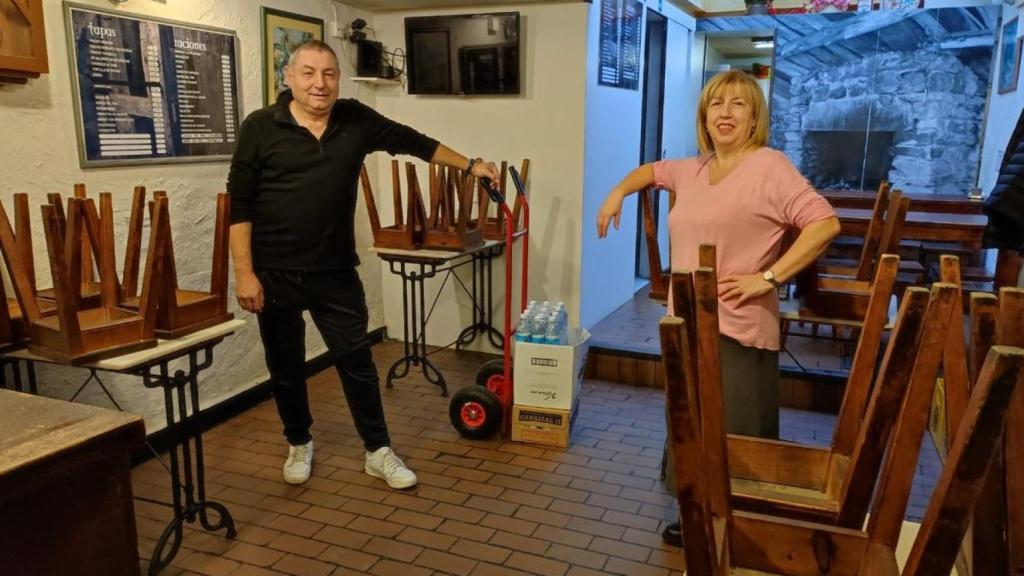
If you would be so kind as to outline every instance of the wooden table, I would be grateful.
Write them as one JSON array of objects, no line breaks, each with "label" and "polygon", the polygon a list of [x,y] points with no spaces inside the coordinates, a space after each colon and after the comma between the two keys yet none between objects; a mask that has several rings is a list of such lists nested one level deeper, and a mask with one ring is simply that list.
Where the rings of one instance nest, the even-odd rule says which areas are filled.
[{"label": "wooden table", "polygon": [[387,387],[393,387],[393,381],[407,376],[411,366],[419,366],[426,381],[439,387],[444,395],[448,395],[446,382],[442,373],[428,358],[425,330],[440,293],[436,294],[428,311],[426,304],[425,280],[443,272],[446,281],[460,265],[472,264],[472,289],[464,289],[471,299],[472,323],[461,331],[455,342],[457,349],[470,343],[483,333],[494,347],[503,348],[503,334],[492,326],[493,293],[492,288],[491,263],[493,258],[503,253],[505,241],[486,240],[481,244],[467,251],[413,250],[375,247],[371,249],[382,260],[388,264],[390,271],[402,279],[403,329],[404,355],[390,366],[385,381]]},{"label": "wooden table", "polygon": [[[980,214],[963,214],[910,211],[907,215],[902,234],[902,239],[957,242],[974,249],[980,248],[984,231],[987,224],[987,216]],[[840,234],[864,237],[873,212],[869,209],[847,208],[837,208],[836,211],[842,226]]]},{"label": "wooden table", "polygon": [[0,572],[6,576],[79,575],[137,576],[140,570],[132,493],[129,454],[145,442],[145,426],[140,417],[110,410],[0,389]]},{"label": "wooden table", "polygon": [[[938,213],[982,214],[982,201],[969,199],[966,195],[926,194],[904,193],[904,197],[910,198],[910,210],[923,212]],[[827,199],[834,208],[851,208],[872,209],[877,195],[877,191],[847,190],[819,190],[819,193]]]},{"label": "wooden table", "polygon": [[[112,372],[140,377],[145,388],[163,389],[171,491],[171,503],[142,499],[172,508],[174,515],[158,540],[149,563],[148,574],[154,576],[169,565],[179,550],[183,539],[185,523],[198,523],[208,532],[225,531],[228,538],[236,536],[234,520],[225,506],[207,498],[201,423],[199,419],[199,373],[212,365],[214,347],[244,324],[242,320],[234,319],[173,340],[159,340],[155,347],[73,366],[88,370],[89,374],[71,400],[90,382],[96,382],[115,406],[120,407],[99,376],[99,372]],[[23,349],[0,354],[0,365],[11,365],[15,374],[24,369],[31,384],[35,382],[35,363],[56,363]],[[37,573],[42,574],[108,574],[101,570],[96,572],[65,571]],[[2,555],[0,555],[0,575],[7,576]],[[5,371],[0,371],[6,379]]]},{"label": "wooden table", "polygon": [[[957,242],[971,249],[981,249],[984,232],[987,225],[987,216],[980,214],[957,214],[913,211],[908,213],[902,234],[902,239],[953,242]],[[1017,286],[1021,265],[1020,254],[1014,251],[1000,249],[997,253],[995,276],[995,290],[1005,286]],[[836,211],[841,223],[841,234],[865,237],[868,223],[871,217],[871,210],[851,208],[837,208]]]}]

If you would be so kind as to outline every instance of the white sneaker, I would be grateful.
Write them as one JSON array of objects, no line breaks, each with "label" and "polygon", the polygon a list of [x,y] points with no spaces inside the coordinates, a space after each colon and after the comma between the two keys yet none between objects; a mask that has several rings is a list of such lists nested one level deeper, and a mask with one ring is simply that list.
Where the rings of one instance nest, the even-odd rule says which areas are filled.
[{"label": "white sneaker", "polygon": [[364,470],[368,475],[385,480],[389,487],[396,489],[405,489],[415,486],[418,482],[417,477],[394,452],[390,447],[383,447],[373,452],[367,452]]},{"label": "white sneaker", "polygon": [[307,481],[311,474],[313,455],[313,442],[311,439],[308,443],[301,445],[289,447],[289,455],[283,467],[283,476],[286,483],[293,484],[301,484]]}]

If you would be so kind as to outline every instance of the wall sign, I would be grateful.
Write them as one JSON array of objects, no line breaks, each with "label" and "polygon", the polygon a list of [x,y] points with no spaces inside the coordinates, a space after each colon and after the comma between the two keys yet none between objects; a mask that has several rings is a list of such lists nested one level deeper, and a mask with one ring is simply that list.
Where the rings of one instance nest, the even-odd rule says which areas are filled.
[{"label": "wall sign", "polygon": [[638,0],[602,0],[601,5],[599,51],[598,83],[602,85],[637,90],[639,85],[640,67],[641,28],[643,12],[643,4]]},{"label": "wall sign", "polygon": [[65,2],[65,12],[81,167],[157,163],[228,160],[233,152],[238,125],[237,43],[234,32],[102,10]]}]

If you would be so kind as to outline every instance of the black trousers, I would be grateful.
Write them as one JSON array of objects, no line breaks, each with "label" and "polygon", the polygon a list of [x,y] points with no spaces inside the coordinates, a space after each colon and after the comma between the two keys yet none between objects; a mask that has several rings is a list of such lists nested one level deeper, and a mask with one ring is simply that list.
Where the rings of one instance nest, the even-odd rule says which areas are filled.
[{"label": "black trousers", "polygon": [[302,316],[303,310],[308,310],[328,349],[341,380],[354,424],[368,452],[390,445],[381,399],[378,375],[367,336],[368,315],[362,284],[355,269],[312,271],[257,269],[257,275],[264,290],[264,309],[257,315],[267,366],[270,372],[275,400],[288,442],[292,445],[304,444],[311,439],[310,428],[313,421],[310,411],[305,375],[305,322]]}]

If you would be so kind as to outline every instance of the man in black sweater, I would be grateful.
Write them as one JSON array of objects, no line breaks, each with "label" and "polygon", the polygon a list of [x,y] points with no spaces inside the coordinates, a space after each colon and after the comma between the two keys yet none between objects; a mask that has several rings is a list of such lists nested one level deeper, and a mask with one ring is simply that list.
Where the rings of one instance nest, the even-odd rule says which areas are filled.
[{"label": "man in black sweater", "polygon": [[313,460],[312,423],[305,380],[304,311],[308,309],[335,362],[356,428],[366,448],[365,473],[385,480],[393,488],[410,488],[418,480],[391,448],[380,395],[379,380],[367,337],[368,318],[363,287],[356,271],[359,261],[355,248],[354,223],[358,176],[366,155],[380,149],[392,154],[409,154],[431,162],[470,170],[476,176],[497,180],[495,164],[468,159],[409,127],[393,122],[353,99],[339,100],[339,64],[335,52],[324,42],[310,41],[298,46],[284,71],[291,90],[282,93],[275,104],[250,114],[242,124],[227,183],[232,201],[230,243],[235,272],[237,301],[243,309],[258,314],[259,326],[278,410],[290,448],[283,470],[285,482],[299,484],[309,479]]}]

